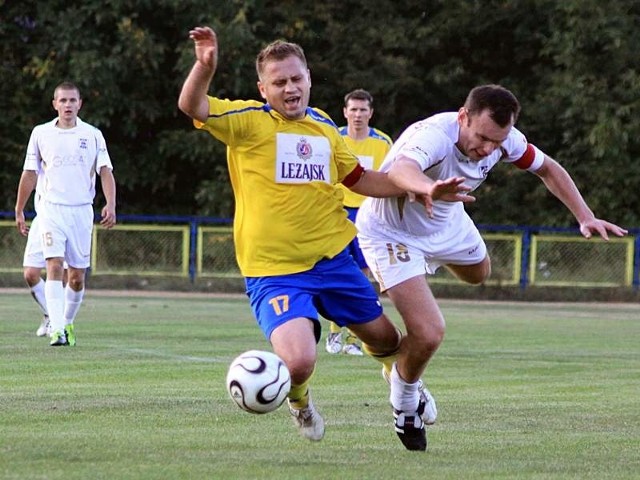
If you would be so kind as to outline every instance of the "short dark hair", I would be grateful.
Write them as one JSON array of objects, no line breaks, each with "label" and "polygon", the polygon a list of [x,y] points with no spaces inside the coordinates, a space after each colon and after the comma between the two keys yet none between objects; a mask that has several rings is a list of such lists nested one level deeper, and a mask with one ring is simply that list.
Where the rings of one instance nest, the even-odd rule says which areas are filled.
[{"label": "short dark hair", "polygon": [[493,84],[474,87],[468,95],[464,105],[468,112],[469,116],[481,114],[484,110],[489,110],[491,119],[498,125],[503,128],[511,124],[515,124],[518,118],[520,111],[520,105],[514,94],[502,86]]},{"label": "short dark hair", "polygon": [[79,98],[82,98],[81,95],[80,89],[73,83],[69,81],[63,81],[56,86],[53,93],[54,100],[55,98],[58,90],[76,90]]},{"label": "short dark hair", "polygon": [[346,94],[344,98],[344,105],[346,108],[348,101],[352,99],[357,100],[363,100],[369,102],[369,107],[373,107],[373,98],[371,94],[367,91],[363,89],[359,88],[352,91]]},{"label": "short dark hair", "polygon": [[297,44],[278,39],[269,44],[260,51],[256,59],[256,70],[259,78],[264,70],[264,65],[269,61],[278,61],[283,60],[291,56],[295,56],[301,60],[305,67],[307,67],[307,61],[303,50],[301,46]]}]

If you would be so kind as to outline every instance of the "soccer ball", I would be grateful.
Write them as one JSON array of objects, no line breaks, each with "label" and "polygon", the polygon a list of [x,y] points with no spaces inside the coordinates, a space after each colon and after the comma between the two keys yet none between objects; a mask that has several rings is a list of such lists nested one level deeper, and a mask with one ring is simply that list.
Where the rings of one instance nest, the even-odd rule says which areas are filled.
[{"label": "soccer ball", "polygon": [[264,414],[275,410],[284,402],[291,388],[291,381],[288,369],[282,359],[272,352],[256,350],[251,350],[241,354],[232,361],[226,379],[227,388],[231,397],[240,408],[248,412],[256,414]]}]

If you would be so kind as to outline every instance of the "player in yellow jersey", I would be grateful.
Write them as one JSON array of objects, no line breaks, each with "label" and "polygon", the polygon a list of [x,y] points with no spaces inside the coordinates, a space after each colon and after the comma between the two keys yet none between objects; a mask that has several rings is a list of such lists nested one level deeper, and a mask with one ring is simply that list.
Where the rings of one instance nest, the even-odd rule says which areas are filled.
[{"label": "player in yellow jersey", "polygon": [[[325,422],[311,401],[308,388],[317,358],[317,343],[320,338],[320,315],[354,331],[363,342],[363,348],[386,365],[393,360],[401,342],[401,334],[384,314],[376,292],[345,249],[357,231],[343,209],[342,195],[334,184],[342,183],[360,194],[377,197],[405,195],[383,173],[364,169],[347,147],[336,126],[324,112],[308,106],[311,81],[304,52],[299,45],[278,40],[265,47],[256,59],[259,92],[266,102],[218,99],[207,95],[218,61],[218,43],[216,35],[210,27],[195,27],[189,34],[195,45],[196,60],[183,85],[178,102],[179,108],[194,120],[194,124],[227,145],[227,162],[235,198],[234,239],[238,264],[245,279],[247,294],[257,322],[274,350],[285,362],[291,374],[292,386],[288,398],[290,411],[301,435],[310,440],[322,440]],[[425,429],[408,427],[400,438],[408,449],[426,450]],[[439,194],[465,198],[460,182],[453,179],[440,185]],[[417,190],[418,197],[429,211],[432,198]]]},{"label": "player in yellow jersey", "polygon": [[[345,94],[343,112],[348,125],[340,128],[339,130],[349,148],[358,158],[361,165],[367,169],[378,170],[392,144],[392,140],[388,135],[377,129],[368,125],[373,115],[373,97],[367,90],[357,89]],[[362,350],[357,341],[357,337],[350,330],[342,328],[330,321],[330,331],[327,337],[325,348],[331,354],[343,353],[351,355],[363,355]],[[349,218],[354,224],[358,209],[366,197],[354,192],[340,184],[337,186],[343,191],[344,197],[343,202]],[[350,242],[348,249],[353,258],[366,275],[370,273],[361,251],[360,250],[357,237]],[[344,336],[342,330],[346,331]]]}]

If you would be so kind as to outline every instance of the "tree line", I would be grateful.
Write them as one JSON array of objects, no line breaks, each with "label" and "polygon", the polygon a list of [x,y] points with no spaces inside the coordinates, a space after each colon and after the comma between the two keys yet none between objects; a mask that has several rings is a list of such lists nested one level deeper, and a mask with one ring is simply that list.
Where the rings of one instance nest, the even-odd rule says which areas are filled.
[{"label": "tree line", "polygon": [[[343,124],[342,97],[353,88],[365,88],[375,96],[373,124],[394,138],[409,124],[439,111],[458,110],[472,86],[485,83],[500,83],[516,93],[523,107],[518,126],[529,139],[568,168],[596,214],[627,227],[640,227],[640,77],[637,47],[640,43],[640,3],[635,0],[484,0],[326,0],[320,3],[288,0],[219,0],[204,3],[187,0],[85,0],[81,2],[49,1],[3,2],[0,8],[0,82],[3,86],[0,145],[2,209],[11,211],[31,128],[56,116],[50,105],[53,88],[64,79],[79,85],[85,102],[79,116],[103,130],[114,163],[120,213],[233,216],[233,199],[228,179],[224,146],[194,127],[176,107],[178,93],[195,57],[188,32],[194,25],[211,25],[218,34],[220,45],[219,68],[209,93],[220,97],[260,99],[256,85],[255,56],[262,46],[279,37],[298,43],[305,49],[312,77],[311,105],[327,111],[338,125]],[[572,226],[575,220],[548,192],[538,179],[509,166],[495,167],[469,210],[478,223]]]}]

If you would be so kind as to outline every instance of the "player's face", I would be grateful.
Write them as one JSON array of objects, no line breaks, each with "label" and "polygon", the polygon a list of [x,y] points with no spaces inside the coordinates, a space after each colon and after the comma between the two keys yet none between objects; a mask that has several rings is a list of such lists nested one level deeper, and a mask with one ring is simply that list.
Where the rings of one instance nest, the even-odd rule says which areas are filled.
[{"label": "player's face", "polygon": [[343,109],[344,116],[347,121],[349,126],[353,128],[357,131],[368,129],[369,122],[373,114],[373,110],[370,106],[368,100],[354,99],[349,99],[347,104]]},{"label": "player's face", "polygon": [[292,120],[298,120],[305,116],[309,101],[311,84],[309,71],[301,60],[293,55],[279,61],[270,61],[265,64],[258,85],[259,90],[263,98],[279,113],[286,118]]},{"label": "player's face", "polygon": [[67,125],[75,125],[78,113],[82,105],[82,101],[80,97],[79,92],[75,89],[57,89],[54,94],[54,98],[52,102],[53,107],[58,113],[59,118],[61,122]]},{"label": "player's face", "polygon": [[480,114],[470,115],[467,109],[463,107],[459,110],[458,119],[460,127],[459,139],[456,145],[461,152],[472,160],[478,161],[487,156],[500,147],[507,137],[513,125],[510,124],[505,127],[501,127],[494,122],[491,118],[488,110],[484,110]]}]

